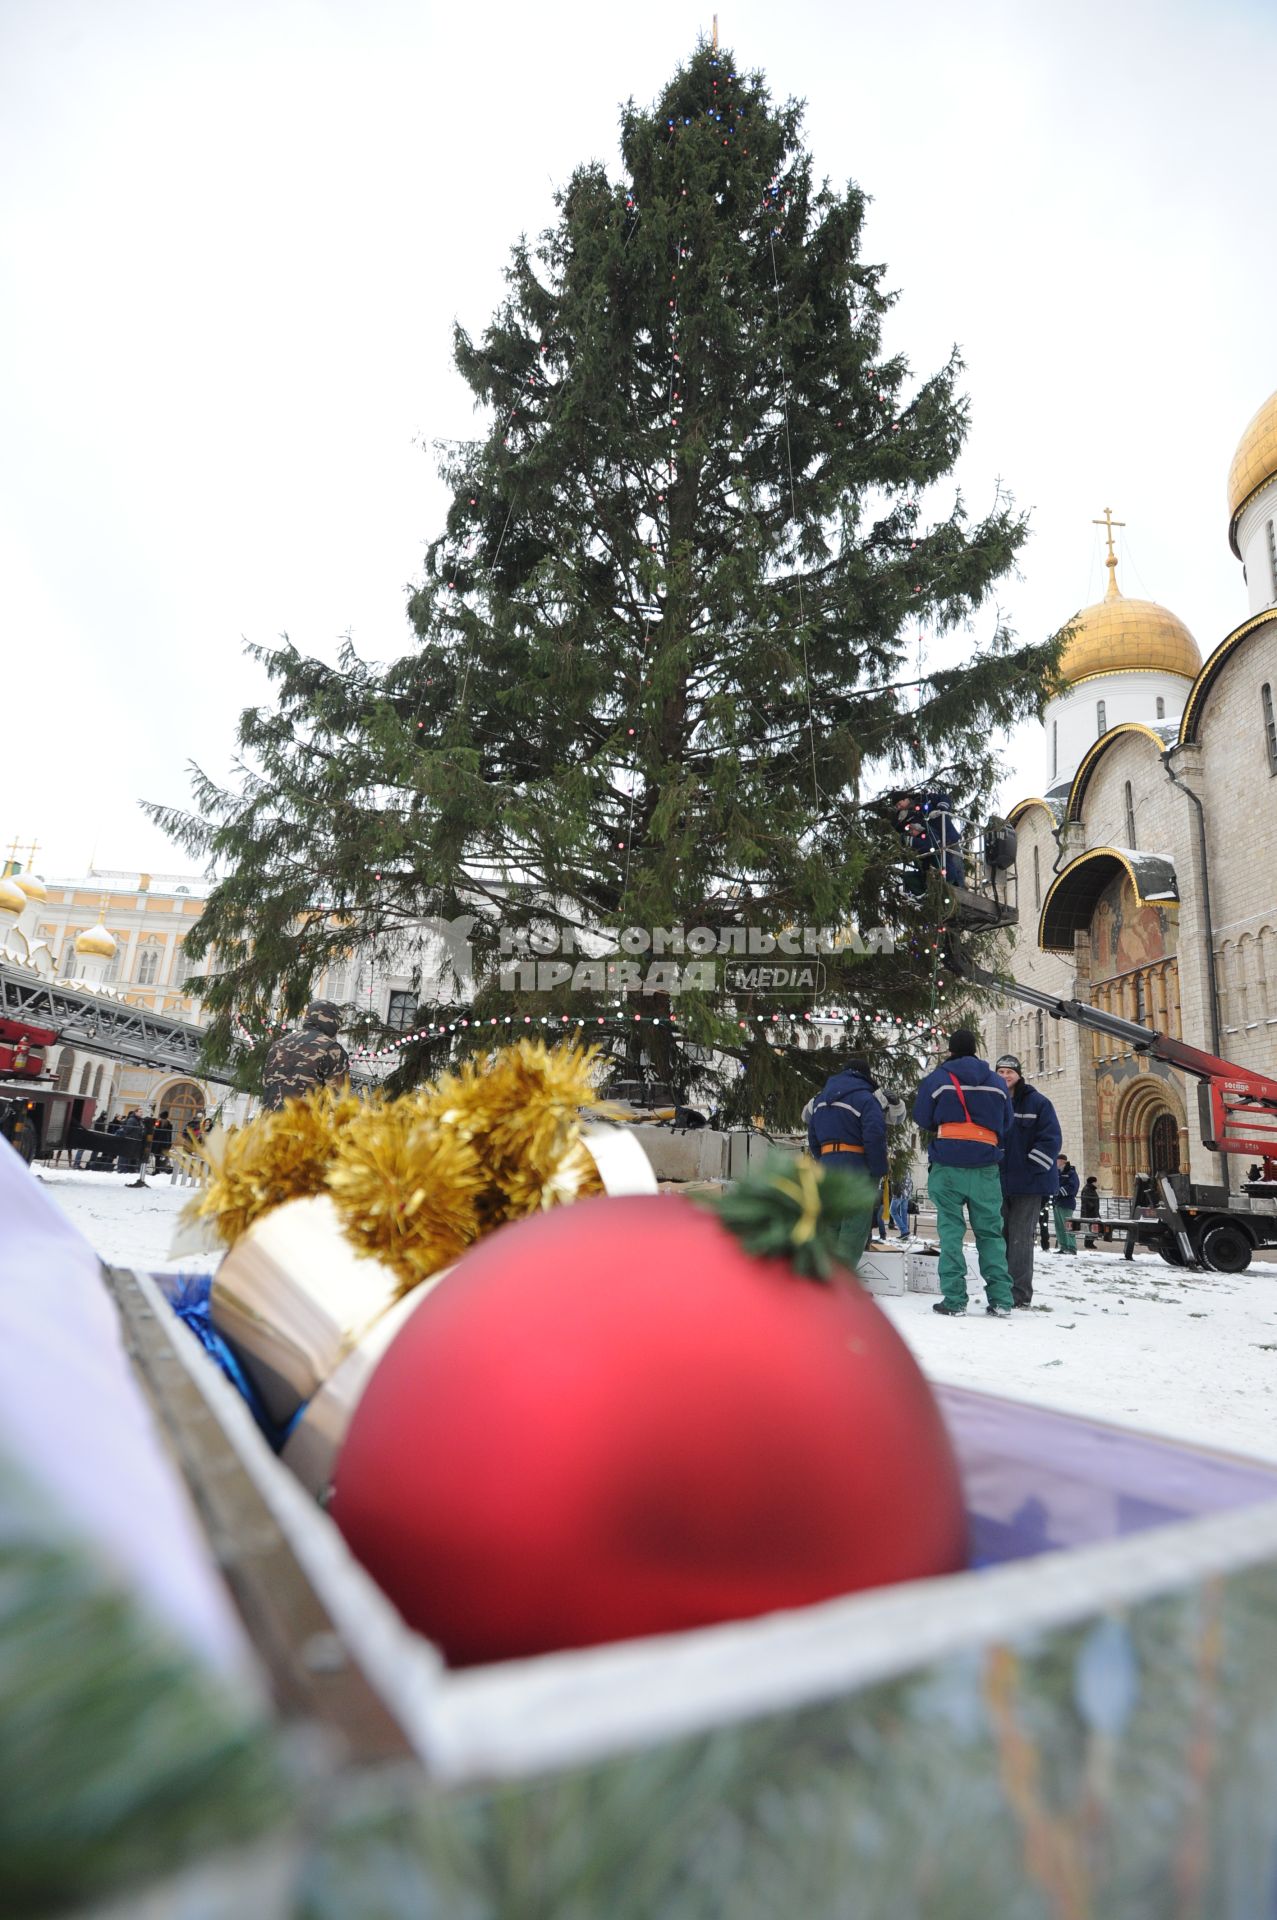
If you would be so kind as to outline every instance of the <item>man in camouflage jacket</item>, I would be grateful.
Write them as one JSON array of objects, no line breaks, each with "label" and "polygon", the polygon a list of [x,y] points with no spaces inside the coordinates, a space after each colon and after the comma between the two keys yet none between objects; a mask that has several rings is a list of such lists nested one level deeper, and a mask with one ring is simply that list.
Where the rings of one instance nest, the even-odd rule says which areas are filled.
[{"label": "man in camouflage jacket", "polygon": [[284,1034],[271,1046],[264,1072],[262,1105],[265,1110],[278,1110],[288,1099],[304,1095],[312,1089],[347,1077],[349,1069],[348,1054],[337,1037],[340,1018],[339,1008],[334,1002],[314,1001],[306,1011],[301,1029]]}]

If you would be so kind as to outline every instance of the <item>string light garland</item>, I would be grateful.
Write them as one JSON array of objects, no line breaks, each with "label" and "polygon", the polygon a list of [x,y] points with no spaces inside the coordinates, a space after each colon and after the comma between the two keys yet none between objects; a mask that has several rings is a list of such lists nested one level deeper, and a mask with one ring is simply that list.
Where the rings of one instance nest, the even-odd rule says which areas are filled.
[{"label": "string light garland", "polygon": [[[352,1062],[381,1061],[420,1041],[468,1030],[480,1033],[488,1029],[521,1025],[581,1029],[617,1024],[675,1028],[684,1024],[672,1015],[633,1014],[619,1007],[609,1015],[508,1015],[457,1019],[449,1022],[428,1023],[379,1048],[369,1047],[351,1049]],[[758,1026],[782,1026],[800,1031],[820,1025],[846,1024],[890,1033],[902,1039],[943,1034],[944,1026],[928,1018],[910,1020],[885,1008],[859,1009],[833,1007],[795,1012],[759,1011],[735,1021],[739,1032]]]}]

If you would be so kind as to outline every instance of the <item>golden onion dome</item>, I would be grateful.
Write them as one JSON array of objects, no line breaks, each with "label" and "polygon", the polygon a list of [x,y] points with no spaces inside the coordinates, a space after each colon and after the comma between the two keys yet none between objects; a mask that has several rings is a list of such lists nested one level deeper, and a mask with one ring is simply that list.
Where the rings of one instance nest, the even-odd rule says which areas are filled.
[{"label": "golden onion dome", "polygon": [[47,890],[43,881],[39,876],[29,872],[20,872],[11,876],[15,884],[23,893],[27,900],[36,900],[42,902],[47,900]]},{"label": "golden onion dome", "polygon": [[1106,563],[1110,569],[1109,587],[1104,599],[1080,612],[1072,621],[1073,632],[1061,658],[1061,674],[1072,685],[1097,675],[1126,671],[1155,671],[1177,675],[1191,681],[1199,674],[1203,662],[1195,640],[1182,621],[1159,603],[1123,597],[1117,586],[1116,559],[1111,553]]},{"label": "golden onion dome", "polygon": [[1227,488],[1230,519],[1229,536],[1234,553],[1240,558],[1236,537],[1237,522],[1243,509],[1251,497],[1277,475],[1277,392],[1273,392],[1257,411],[1243,432],[1229,469]]},{"label": "golden onion dome", "polygon": [[27,904],[27,896],[16,884],[11,876],[0,876],[0,912],[22,914]]},{"label": "golden onion dome", "polygon": [[117,952],[117,942],[100,920],[97,924],[78,935],[74,944],[77,956],[98,956],[109,958]]}]

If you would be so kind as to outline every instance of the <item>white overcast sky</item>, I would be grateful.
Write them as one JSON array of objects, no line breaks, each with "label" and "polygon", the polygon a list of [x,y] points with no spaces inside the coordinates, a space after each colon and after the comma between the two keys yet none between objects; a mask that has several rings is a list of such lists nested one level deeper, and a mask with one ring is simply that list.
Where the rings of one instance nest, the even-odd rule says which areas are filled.
[{"label": "white overcast sky", "polygon": [[[590,157],[616,168],[618,103],[651,100],[713,14],[684,3],[444,6],[408,0],[0,0],[0,595],[5,723],[0,731],[0,835],[39,839],[44,872],[186,863],[136,809],[139,796],[185,803],[188,758],[225,773],[238,712],[265,688],[240,641],[292,640],[327,656],[346,630],[364,654],[389,659],[409,641],[404,597],[444,509],[430,443],[473,430],[468,394],[450,364],[453,319],[480,331],[498,298],[510,242],[551,222],[553,188]],[[998,475],[1032,511],[1033,536],[1002,606],[1019,633],[1036,639],[1103,592],[1102,545],[1090,522],[1108,503],[1126,524],[1122,587],[1173,607],[1208,652],[1247,612],[1240,568],[1228,550],[1224,478],[1241,429],[1277,383],[1277,227],[1272,150],[1277,7],[1226,0],[965,1],[724,1],[720,34],[742,67],[765,69],[774,97],[803,96],[816,169],[873,195],[867,246],[901,296],[887,338],[924,375],[960,344],[974,424],[959,476],[972,512],[985,509]],[[1041,739],[1034,729],[1009,743],[1008,795],[1041,787]]]}]

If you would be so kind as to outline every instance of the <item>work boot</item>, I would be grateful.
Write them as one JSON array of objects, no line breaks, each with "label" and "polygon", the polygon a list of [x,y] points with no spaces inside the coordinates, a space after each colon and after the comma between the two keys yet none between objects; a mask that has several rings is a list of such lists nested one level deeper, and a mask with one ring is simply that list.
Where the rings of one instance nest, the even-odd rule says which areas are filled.
[{"label": "work boot", "polygon": [[1011,1310],[1005,1307],[997,1305],[989,1302],[986,1306],[986,1314],[991,1317],[1009,1318]]},{"label": "work boot", "polygon": [[933,1303],[933,1312],[947,1316],[964,1316],[966,1311],[965,1307],[953,1306],[944,1301]]}]

